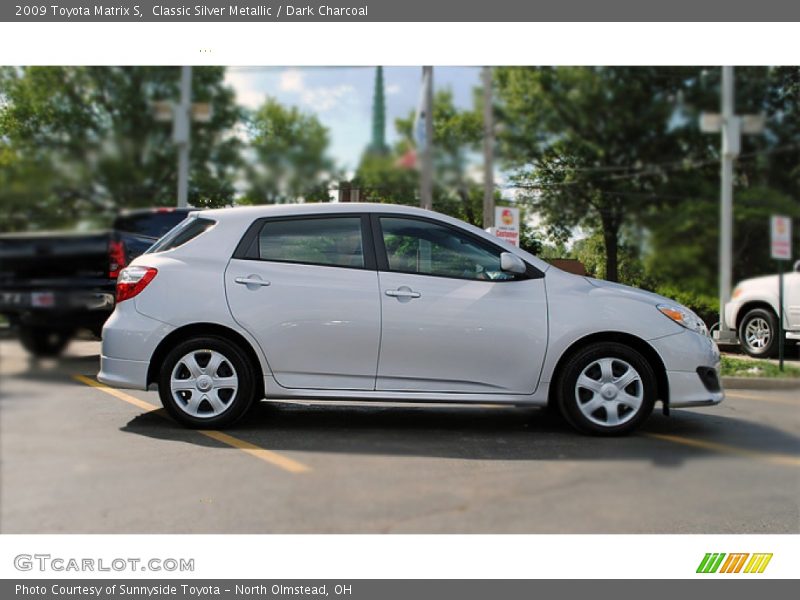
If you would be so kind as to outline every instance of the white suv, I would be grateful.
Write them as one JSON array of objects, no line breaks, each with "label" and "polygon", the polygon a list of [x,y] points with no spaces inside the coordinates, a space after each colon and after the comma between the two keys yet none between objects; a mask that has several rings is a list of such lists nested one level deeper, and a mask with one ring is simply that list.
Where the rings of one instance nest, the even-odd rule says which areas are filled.
[{"label": "white suv", "polygon": [[724,399],[718,375],[720,356],[701,320],[688,309],[664,297],[620,285],[568,274],[481,230],[444,215],[413,208],[378,204],[300,204],[211,210],[194,213],[120,274],[117,305],[104,329],[100,380],[111,385],[145,390],[157,385],[163,405],[177,421],[193,427],[213,428],[231,425],[259,399],[373,400],[399,402],[473,402],[539,406],[556,405],[571,424],[586,433],[619,434],[632,430],[647,417],[658,400],[665,408],[713,405]]},{"label": "white suv", "polygon": [[[731,301],[725,305],[724,315],[726,328],[736,332],[742,349],[748,354],[755,357],[774,357],[778,352],[779,278],[777,274],[742,280],[733,291]],[[785,338],[790,343],[800,342],[800,260],[794,265],[794,272],[784,274],[783,327]]]}]

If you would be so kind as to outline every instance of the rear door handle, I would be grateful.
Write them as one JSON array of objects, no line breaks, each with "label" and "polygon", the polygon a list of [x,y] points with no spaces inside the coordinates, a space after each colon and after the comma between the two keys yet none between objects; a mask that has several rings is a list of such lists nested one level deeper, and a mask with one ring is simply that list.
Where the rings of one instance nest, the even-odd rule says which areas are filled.
[{"label": "rear door handle", "polygon": [[272,283],[261,279],[256,276],[251,276],[245,277],[238,277],[234,279],[235,283],[244,285],[248,286],[268,286]]},{"label": "rear door handle", "polygon": [[406,288],[400,288],[395,290],[386,290],[385,293],[387,296],[401,298],[420,298],[421,294],[410,289]]}]

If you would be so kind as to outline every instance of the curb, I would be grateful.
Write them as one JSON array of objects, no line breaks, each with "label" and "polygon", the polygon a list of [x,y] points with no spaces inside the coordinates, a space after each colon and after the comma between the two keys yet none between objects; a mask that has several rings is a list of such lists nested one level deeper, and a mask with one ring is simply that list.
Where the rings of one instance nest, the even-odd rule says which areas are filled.
[{"label": "curb", "polygon": [[800,389],[800,378],[788,378],[784,379],[774,378],[750,377],[722,377],[722,382],[724,389],[749,389],[772,390],[789,390]]}]

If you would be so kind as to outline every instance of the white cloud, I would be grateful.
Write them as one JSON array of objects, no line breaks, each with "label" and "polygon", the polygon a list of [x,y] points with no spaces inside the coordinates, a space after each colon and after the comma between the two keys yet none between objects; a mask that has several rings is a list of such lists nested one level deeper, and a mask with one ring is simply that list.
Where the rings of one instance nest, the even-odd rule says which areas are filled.
[{"label": "white cloud", "polygon": [[279,86],[280,90],[287,92],[302,92],[305,88],[304,75],[297,69],[290,68],[282,72],[280,76]]},{"label": "white cloud", "polygon": [[385,87],[385,91],[386,95],[394,95],[399,94],[401,90],[401,86],[397,84],[391,84]]},{"label": "white cloud", "polygon": [[335,86],[310,88],[306,89],[302,92],[301,99],[302,103],[308,106],[317,112],[326,112],[336,107],[342,100],[346,100],[355,93],[355,88],[348,84],[341,84]]},{"label": "white cloud", "polygon": [[227,69],[225,77],[225,83],[235,91],[237,103],[249,109],[255,109],[261,106],[265,100],[266,94],[254,86],[255,78],[251,77],[244,73],[237,73]]}]

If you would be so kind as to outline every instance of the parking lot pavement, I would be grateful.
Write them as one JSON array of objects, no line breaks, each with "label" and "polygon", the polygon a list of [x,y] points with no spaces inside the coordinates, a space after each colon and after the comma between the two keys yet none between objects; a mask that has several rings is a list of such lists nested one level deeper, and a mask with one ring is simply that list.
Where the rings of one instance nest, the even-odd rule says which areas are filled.
[{"label": "parking lot pavement", "polygon": [[76,342],[59,361],[34,361],[12,340],[0,341],[0,484],[0,529],[3,533],[380,532],[637,533],[800,533],[800,395],[795,391],[731,391],[723,405],[693,411],[675,410],[670,418],[655,413],[639,434],[624,438],[601,439],[580,436],[552,417],[533,409],[449,406],[327,405],[304,403],[261,403],[247,421],[222,433],[190,431],[177,426],[163,414],[156,393],[117,391],[91,384],[98,367],[98,342]]}]

